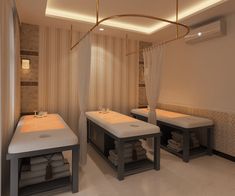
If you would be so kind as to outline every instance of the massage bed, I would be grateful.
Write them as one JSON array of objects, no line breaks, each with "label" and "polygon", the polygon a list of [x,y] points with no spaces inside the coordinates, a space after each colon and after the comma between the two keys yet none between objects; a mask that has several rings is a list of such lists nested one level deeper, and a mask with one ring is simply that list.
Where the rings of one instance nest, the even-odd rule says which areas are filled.
[{"label": "massage bed", "polygon": [[[107,112],[93,111],[90,112],[86,112],[88,127],[88,139],[91,144],[95,149],[110,165],[112,167],[117,170],[117,176],[119,180],[123,180],[125,176],[133,174],[151,169],[160,170],[160,131],[159,127],[119,113],[112,111]],[[151,161],[148,159],[141,161],[133,162],[129,164],[124,163],[124,145],[132,141],[138,140],[144,138],[154,138],[154,161]],[[117,152],[118,162],[116,166],[111,163],[107,157],[109,150],[113,148],[115,142],[118,147]]]},{"label": "massage bed", "polygon": [[30,194],[37,193],[49,190],[52,188],[57,188],[69,183],[71,178],[68,179],[53,181],[38,185],[38,187],[35,185],[31,187],[27,187],[23,190],[19,189],[19,171],[21,160],[24,158],[32,157],[55,153],[70,150],[72,150],[72,193],[78,192],[78,179],[79,149],[78,138],[58,114],[49,114],[44,117],[36,117],[32,115],[25,116],[21,117],[19,121],[12,139],[9,145],[8,149],[7,160],[10,160],[10,196],[16,196],[19,194]]},{"label": "massage bed", "polygon": [[[157,120],[157,124],[161,129],[162,134],[161,145],[162,148],[182,158],[186,163],[191,159],[205,154],[212,155],[212,143],[213,125],[213,121],[209,119],[205,118],[198,117],[190,115],[179,113],[158,109],[156,109]],[[169,133],[173,130],[175,130],[183,134],[183,151],[179,153],[172,150],[166,147],[166,140],[169,139]],[[206,132],[207,140],[206,146],[201,146],[194,150],[190,150],[190,133],[200,131]],[[131,109],[131,113],[133,117],[147,122],[148,118],[148,108],[141,108],[139,109]]]}]

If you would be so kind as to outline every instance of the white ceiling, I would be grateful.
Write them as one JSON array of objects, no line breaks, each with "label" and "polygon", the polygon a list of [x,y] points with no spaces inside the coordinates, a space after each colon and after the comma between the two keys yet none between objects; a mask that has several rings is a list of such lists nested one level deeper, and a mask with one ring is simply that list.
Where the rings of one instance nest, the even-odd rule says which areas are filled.
[{"label": "white ceiling", "polygon": [[[81,31],[85,31],[92,27],[93,23],[95,23],[95,13],[96,7],[95,0],[20,0],[16,0],[18,11],[22,22],[34,24],[53,25],[69,28],[71,24]],[[173,20],[175,19],[175,0],[100,0],[100,18],[102,18],[118,14],[139,14],[152,15],[156,17],[160,17]],[[219,16],[223,16],[235,11],[235,0],[179,0],[179,16],[182,22],[190,25]],[[148,41],[155,41],[158,39],[162,39],[162,36],[166,36],[169,28],[162,29],[161,31],[159,27],[166,25],[154,20],[139,18],[124,18],[116,20],[111,20],[102,26],[105,28],[104,34],[114,34],[124,36],[127,32],[129,36]]]}]

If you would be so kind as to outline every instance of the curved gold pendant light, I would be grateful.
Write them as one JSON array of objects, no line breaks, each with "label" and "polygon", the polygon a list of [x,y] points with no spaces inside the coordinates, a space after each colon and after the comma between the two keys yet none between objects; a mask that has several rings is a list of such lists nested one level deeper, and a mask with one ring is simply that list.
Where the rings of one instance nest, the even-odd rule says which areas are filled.
[{"label": "curved gold pendant light", "polygon": [[[73,45],[72,42],[72,25],[71,28],[71,50],[72,50],[89,34],[98,26],[104,22],[108,20],[119,18],[130,17],[138,17],[156,20],[157,21],[165,22],[171,24],[176,25],[176,37],[172,38],[161,43],[164,44],[180,39],[184,37],[190,32],[190,28],[188,26],[178,22],[178,7],[179,3],[177,2],[180,0],[176,0],[176,21],[173,21],[158,17],[148,15],[136,14],[125,14],[113,15],[99,20],[99,0],[96,0],[96,24],[88,31]],[[179,26],[183,27],[186,30],[184,34],[180,35],[179,34]],[[126,55],[130,55],[135,53],[137,52],[131,52]]]}]

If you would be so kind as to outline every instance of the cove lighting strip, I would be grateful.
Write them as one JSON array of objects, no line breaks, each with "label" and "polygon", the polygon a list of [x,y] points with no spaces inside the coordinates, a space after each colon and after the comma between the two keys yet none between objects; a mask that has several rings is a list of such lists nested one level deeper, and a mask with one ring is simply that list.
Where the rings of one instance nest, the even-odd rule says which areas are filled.
[{"label": "cove lighting strip", "polygon": [[[160,30],[164,28],[170,24],[163,22],[159,22],[156,24],[149,27],[144,27],[139,25],[135,25],[123,22],[111,21],[106,21],[101,24],[103,25],[127,30],[147,34],[151,34]],[[51,17],[67,19],[83,22],[95,24],[96,22],[96,17],[81,14],[62,10],[53,8],[48,6],[50,0],[48,0],[45,15]],[[228,0],[204,0],[204,1],[197,4],[187,9],[180,12],[179,13],[179,20],[181,20],[206,10],[210,8],[226,2]],[[175,13],[173,17],[167,18],[168,20],[175,21]]]}]

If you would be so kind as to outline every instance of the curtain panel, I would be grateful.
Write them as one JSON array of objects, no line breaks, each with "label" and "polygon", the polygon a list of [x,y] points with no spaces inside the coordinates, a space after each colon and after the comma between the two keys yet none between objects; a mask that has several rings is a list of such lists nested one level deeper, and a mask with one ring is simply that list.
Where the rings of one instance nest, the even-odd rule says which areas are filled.
[{"label": "curtain panel", "polygon": [[[138,106],[138,80],[139,58],[137,54],[126,56],[126,40],[121,38],[101,35],[91,35],[91,71],[89,93],[89,110],[97,110],[99,106],[107,107],[113,110],[124,113],[129,114],[131,109]],[[70,51],[70,31],[53,27],[40,26],[39,57],[39,110],[45,110],[49,112],[57,112],[62,116],[72,129],[76,132],[78,128],[79,109],[78,90],[77,88],[79,80],[78,66],[72,64],[69,57]],[[133,40],[129,40],[127,45],[128,47],[128,51],[138,51],[139,45],[138,41]],[[80,37],[80,33],[73,33],[73,40],[76,41]]]},{"label": "curtain panel", "polygon": [[[70,33],[68,30],[51,27],[40,26],[39,49],[39,102],[38,109],[54,113],[59,113],[64,119],[75,133],[80,135],[79,128],[79,119],[80,109],[84,110],[79,103],[84,103],[79,94],[81,91],[79,89],[82,75],[79,71],[79,59],[77,65],[70,56],[74,51],[70,52]],[[126,57],[126,40],[121,38],[101,35],[91,35],[90,39],[91,43],[90,84],[88,88],[90,96],[86,96],[88,103],[88,110],[97,110],[99,106],[105,107],[122,113],[129,114],[131,109],[137,107],[138,99],[138,76],[139,58],[137,54]],[[138,41],[128,40],[128,51],[138,51],[139,46]],[[77,41],[81,34],[73,31],[73,41]],[[84,79],[87,83],[90,80]],[[84,133],[81,137],[84,138]]]},{"label": "curtain panel", "polygon": [[[78,129],[79,108],[78,95],[78,66],[73,64],[72,63],[70,57],[70,31],[53,27],[40,26],[39,31],[39,90],[38,111],[47,111],[50,113],[59,113],[74,132],[77,133]],[[79,33],[74,33],[74,37],[77,38],[79,37]]]},{"label": "curtain panel", "polygon": [[20,66],[19,45],[19,22],[14,3],[13,1],[3,0],[0,3],[0,44],[1,42],[0,51],[0,138],[1,158],[0,162],[1,184],[1,191],[2,195],[6,195],[9,187],[9,166],[6,160],[6,155],[9,143],[11,138],[14,131],[15,125],[18,120],[20,111],[20,103],[19,105],[20,95],[19,70]]},{"label": "curtain panel", "polygon": [[78,127],[79,132],[80,152],[80,165],[85,165],[87,160],[87,125],[86,116],[85,112],[88,110],[88,104],[90,76],[91,58],[91,43],[90,36],[86,36],[80,43],[80,44],[75,47],[71,52],[71,63],[74,67],[77,66],[78,68],[78,96],[80,113],[79,122],[79,129]]},{"label": "curtain panel", "polygon": [[97,110],[100,106],[126,114],[130,114],[130,110],[138,106],[138,95],[139,57],[137,53],[126,57],[126,52],[135,51],[139,51],[139,42],[134,40],[128,40],[127,44],[125,39],[121,38],[114,37],[102,35],[93,35],[92,40],[91,72],[90,90],[89,103],[89,110]]},{"label": "curtain panel", "polygon": [[145,49],[143,53],[144,61],[144,73],[146,88],[146,92],[147,100],[149,105],[148,122],[154,124],[156,124],[156,113],[155,109],[157,108],[157,103],[159,96],[160,88],[161,72],[163,60],[163,53],[164,45],[159,45],[157,46],[149,49]]}]

